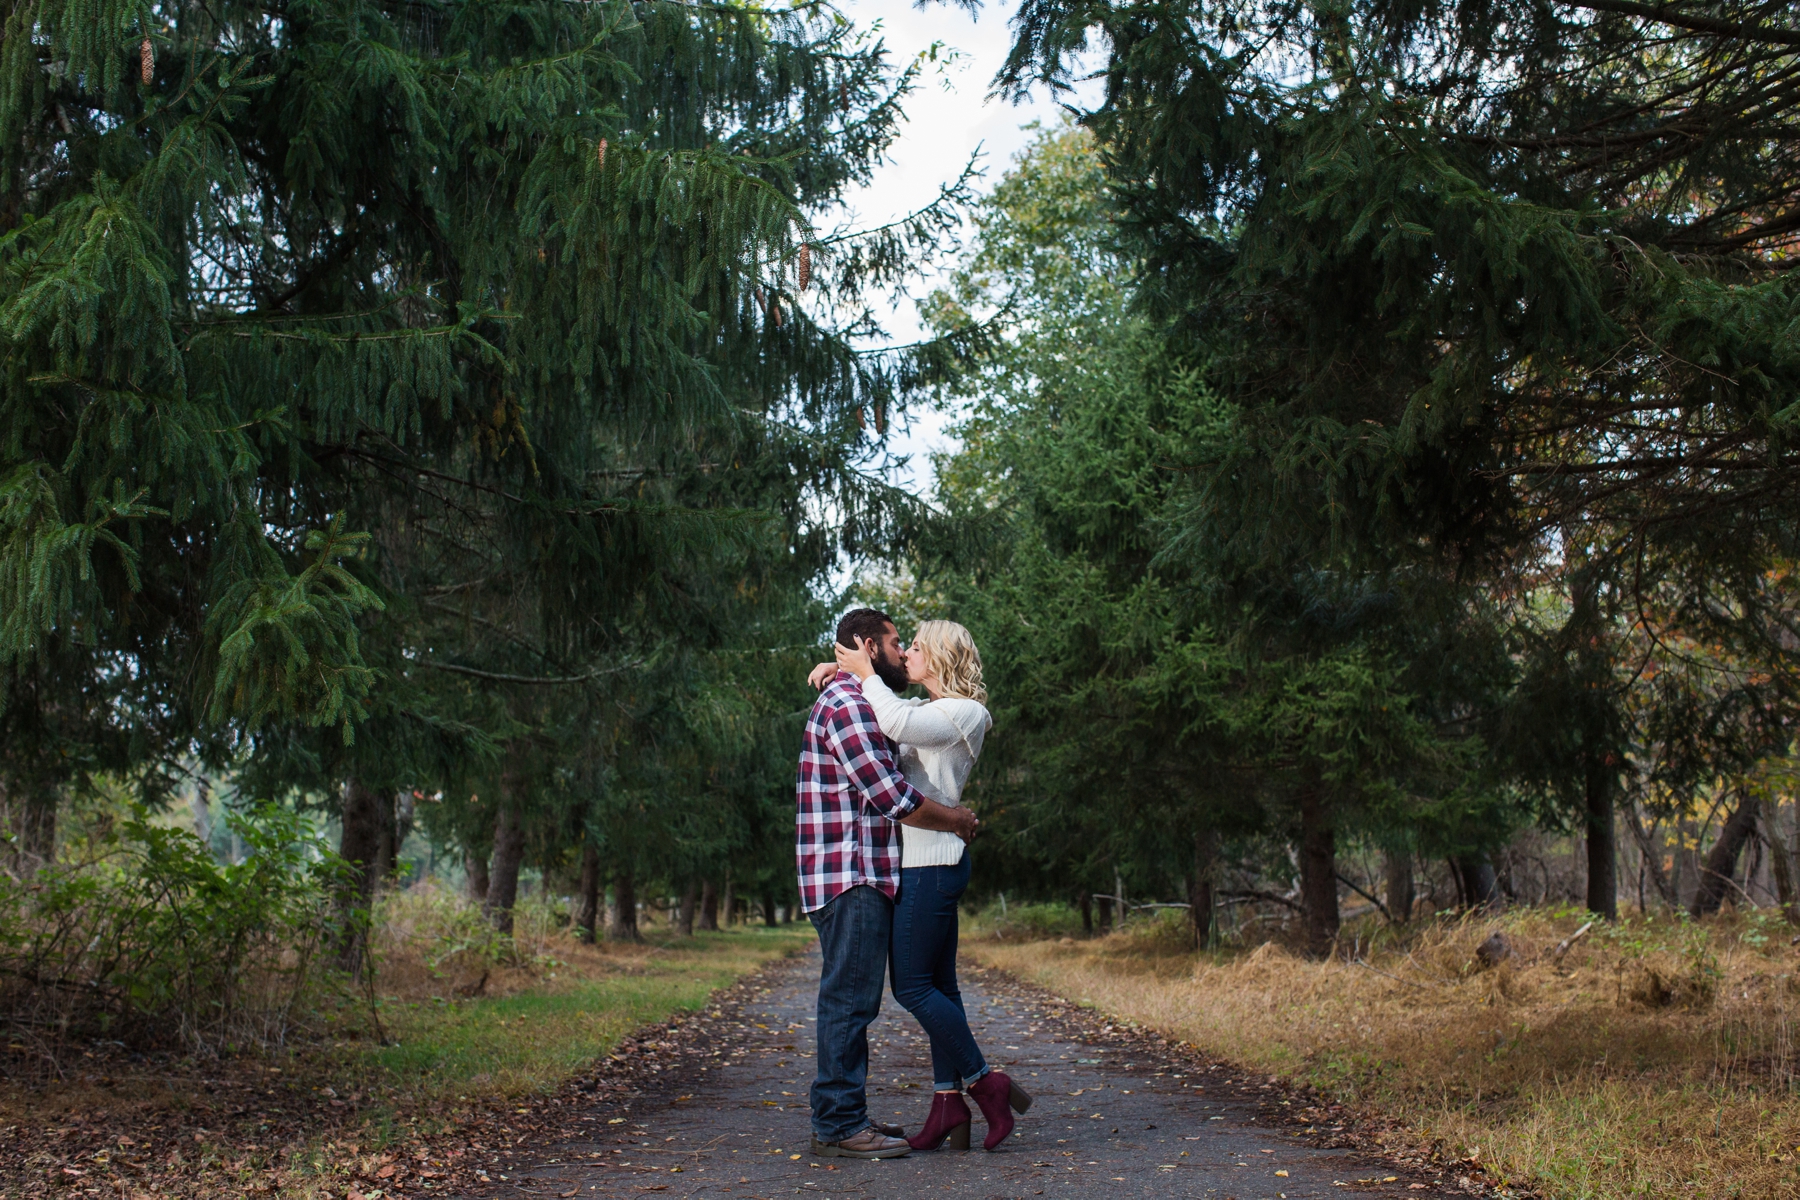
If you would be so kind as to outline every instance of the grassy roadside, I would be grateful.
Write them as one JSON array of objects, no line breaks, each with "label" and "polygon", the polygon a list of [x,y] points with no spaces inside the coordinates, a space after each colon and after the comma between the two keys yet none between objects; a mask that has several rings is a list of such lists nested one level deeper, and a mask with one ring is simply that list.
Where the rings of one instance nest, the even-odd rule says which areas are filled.
[{"label": "grassy roadside", "polygon": [[[1149,923],[1097,940],[996,938],[976,921],[962,947],[969,956],[1075,1000],[1181,1039],[1219,1058],[1302,1081],[1364,1111],[1398,1122],[1409,1140],[1480,1161],[1491,1175],[1559,1200],[1667,1197],[1800,1197],[1800,1093],[1796,1089],[1796,1017],[1800,1015],[1800,957],[1786,925],[1772,912],[1729,915],[1700,924],[1661,915],[1595,927],[1558,958],[1556,948],[1586,921],[1580,913],[1519,910],[1491,919],[1434,922],[1401,938],[1380,930],[1346,931],[1357,961],[1306,962],[1271,943],[1250,951],[1193,953],[1176,923]],[[1494,968],[1481,967],[1474,950],[1495,930],[1504,934],[1512,955]]]},{"label": "grassy roadside", "polygon": [[488,1183],[497,1147],[556,1139],[556,1121],[570,1113],[570,1078],[610,1054],[630,1032],[703,1009],[717,991],[812,942],[811,926],[752,927],[686,937],[651,929],[643,943],[582,946],[557,927],[553,914],[521,911],[517,938],[497,942],[471,912],[438,895],[402,900],[382,915],[376,1005],[338,1001],[313,1012],[301,1036],[284,1048],[211,1060],[113,1053],[97,1045],[63,1081],[0,1081],[0,1196],[27,1198],[58,1196],[95,1188],[131,1200],[176,1196],[191,1200],[258,1195],[307,1200],[377,1200],[408,1179],[408,1191],[466,1193]]},{"label": "grassy roadside", "polygon": [[501,971],[492,973],[481,997],[453,999],[404,993],[385,996],[380,1011],[387,1044],[355,1042],[340,1059],[343,1075],[400,1098],[425,1100],[506,1097],[556,1088],[569,1074],[606,1053],[629,1031],[701,1008],[710,994],[778,958],[802,950],[815,937],[809,924],[772,928],[752,927],[685,938],[653,934],[640,944],[559,947],[556,963],[532,973]]}]

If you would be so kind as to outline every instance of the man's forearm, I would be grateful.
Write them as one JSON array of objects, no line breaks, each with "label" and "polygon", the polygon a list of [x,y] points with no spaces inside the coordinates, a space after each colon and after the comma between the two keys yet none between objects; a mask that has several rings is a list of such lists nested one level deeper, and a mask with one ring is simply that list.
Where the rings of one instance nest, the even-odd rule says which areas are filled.
[{"label": "man's forearm", "polygon": [[922,829],[960,833],[967,818],[957,814],[968,811],[947,806],[927,797],[922,797],[919,804],[912,813],[901,820],[902,824]]}]

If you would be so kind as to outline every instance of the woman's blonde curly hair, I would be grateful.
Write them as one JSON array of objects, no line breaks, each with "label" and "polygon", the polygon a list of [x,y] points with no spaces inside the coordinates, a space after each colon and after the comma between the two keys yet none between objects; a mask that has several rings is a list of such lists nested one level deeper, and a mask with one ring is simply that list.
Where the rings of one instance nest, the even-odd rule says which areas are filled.
[{"label": "woman's blonde curly hair", "polygon": [[981,660],[971,635],[965,627],[957,623],[944,620],[926,620],[919,625],[914,640],[924,653],[929,672],[936,675],[946,696],[970,699],[983,704],[987,701]]}]

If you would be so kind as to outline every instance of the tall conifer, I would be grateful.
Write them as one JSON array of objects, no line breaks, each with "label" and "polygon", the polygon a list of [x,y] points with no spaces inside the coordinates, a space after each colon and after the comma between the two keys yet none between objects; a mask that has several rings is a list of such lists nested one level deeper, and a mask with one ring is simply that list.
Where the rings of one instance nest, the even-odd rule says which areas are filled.
[{"label": "tall conifer", "polygon": [[925,211],[868,235],[835,226],[845,188],[869,178],[913,78],[824,4],[780,9],[650,2],[222,5],[54,0],[0,10],[0,698],[9,732],[0,778],[13,808],[53,799],[82,768],[150,772],[198,748],[217,763],[254,749],[259,785],[367,797],[490,765],[534,761],[527,743],[573,710],[543,697],[608,681],[698,615],[682,586],[717,566],[719,548],[761,541],[785,587],[813,575],[848,542],[899,536],[906,514],[859,469],[870,444],[858,414],[892,409],[946,349],[860,354],[849,335],[869,327],[863,289],[896,281],[953,231],[965,178]]}]

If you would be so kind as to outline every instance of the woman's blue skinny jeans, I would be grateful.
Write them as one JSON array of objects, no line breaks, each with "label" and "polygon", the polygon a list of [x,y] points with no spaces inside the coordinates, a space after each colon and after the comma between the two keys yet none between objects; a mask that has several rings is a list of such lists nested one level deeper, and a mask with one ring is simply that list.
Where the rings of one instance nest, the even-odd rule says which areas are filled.
[{"label": "woman's blue skinny jeans", "polygon": [[970,858],[967,851],[956,865],[902,868],[899,895],[895,903],[890,951],[890,976],[893,995],[920,1023],[927,1032],[931,1046],[935,1090],[949,1091],[970,1085],[989,1071],[970,1029],[955,976],[958,935],[958,904],[970,880]]}]

